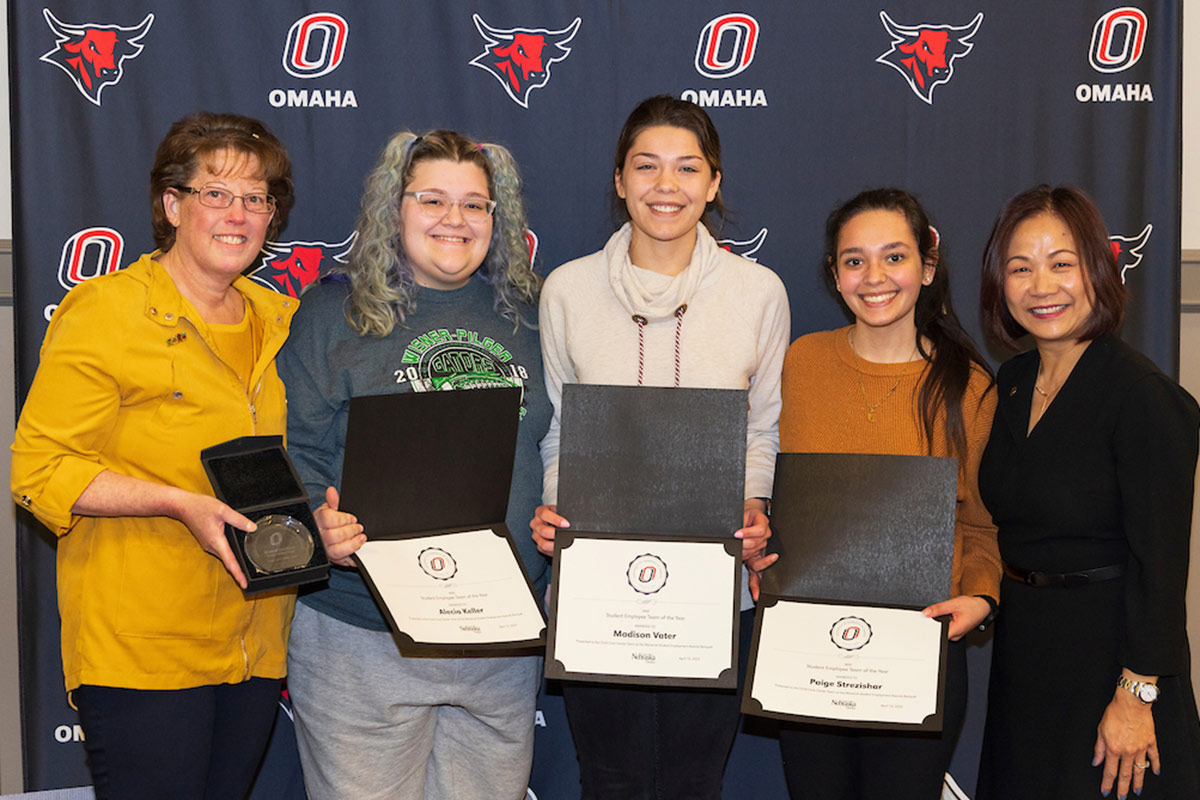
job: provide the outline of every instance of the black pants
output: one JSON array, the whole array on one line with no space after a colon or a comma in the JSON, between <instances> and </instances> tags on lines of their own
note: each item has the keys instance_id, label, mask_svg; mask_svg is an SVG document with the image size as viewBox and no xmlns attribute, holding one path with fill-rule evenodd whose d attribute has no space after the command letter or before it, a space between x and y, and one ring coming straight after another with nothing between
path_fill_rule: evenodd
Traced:
<instances>
[{"instance_id":1,"label":"black pants","mask_svg":"<svg viewBox=\"0 0 1200 800\"><path fill-rule=\"evenodd\" d=\"M83 685L73 692L85 738L85 746L98 800L236 800L248 795L274 723L281 680L254 678L245 682L165 691L125 689Z\"/></svg>"},{"instance_id":2,"label":"black pants","mask_svg":"<svg viewBox=\"0 0 1200 800\"><path fill-rule=\"evenodd\" d=\"M579 760L583 800L720 800L724 770L740 720L741 688L753 625L753 610L747 610L740 617L738 690L705 690L623 686L611 684L566 683L563 687L564 702Z\"/></svg>"},{"instance_id":3,"label":"black pants","mask_svg":"<svg viewBox=\"0 0 1200 800\"><path fill-rule=\"evenodd\" d=\"M801 724L782 724L780 730L780 743L789 793L794 800L938 800L942 795L943 777L948 768L964 719L967 695L966 644L952 641L948 648L943 732L939 734L876 731Z\"/></svg>"}]
</instances>

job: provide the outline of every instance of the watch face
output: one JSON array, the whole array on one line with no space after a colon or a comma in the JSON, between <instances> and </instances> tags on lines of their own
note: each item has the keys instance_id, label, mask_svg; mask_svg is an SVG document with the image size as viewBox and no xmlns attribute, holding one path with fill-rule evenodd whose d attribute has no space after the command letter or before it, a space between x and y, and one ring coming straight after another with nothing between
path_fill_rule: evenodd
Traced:
<instances>
[{"instance_id":1,"label":"watch face","mask_svg":"<svg viewBox=\"0 0 1200 800\"><path fill-rule=\"evenodd\" d=\"M1144 703L1151 703L1157 700L1158 696L1158 689L1156 685L1148 684L1143 684L1139 689L1137 694L1140 700Z\"/></svg>"}]
</instances>

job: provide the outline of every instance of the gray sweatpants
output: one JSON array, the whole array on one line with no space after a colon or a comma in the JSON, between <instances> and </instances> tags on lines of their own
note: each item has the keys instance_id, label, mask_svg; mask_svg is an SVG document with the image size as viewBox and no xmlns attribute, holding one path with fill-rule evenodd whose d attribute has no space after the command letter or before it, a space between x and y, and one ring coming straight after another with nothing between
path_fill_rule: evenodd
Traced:
<instances>
[{"instance_id":1,"label":"gray sweatpants","mask_svg":"<svg viewBox=\"0 0 1200 800\"><path fill-rule=\"evenodd\" d=\"M532 760L534 720L543 659L536 656L496 658L405 658L389 633L360 629L297 603L288 658L288 681L306 790L311 800L519 800L525 796Z\"/></svg>"}]
</instances>

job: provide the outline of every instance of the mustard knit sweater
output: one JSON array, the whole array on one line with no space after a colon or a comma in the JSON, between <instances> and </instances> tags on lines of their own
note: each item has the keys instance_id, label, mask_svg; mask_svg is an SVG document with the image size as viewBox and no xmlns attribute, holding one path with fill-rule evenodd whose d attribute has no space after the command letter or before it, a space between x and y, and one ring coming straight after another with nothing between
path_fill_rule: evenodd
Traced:
<instances>
[{"instance_id":1,"label":"mustard knit sweater","mask_svg":"<svg viewBox=\"0 0 1200 800\"><path fill-rule=\"evenodd\" d=\"M894 364L871 363L856 357L848 342L848 327L805 335L793 343L786 354L782 379L782 409L779 426L781 452L806 452L949 456L949 448L942 420L935 425L932 452L927 449L919 416L918 398L927 363L923 360ZM989 435L997 398L983 371L973 372L962 404L968 452L967 464L960 462L952 579L952 595L985 594L998 599L1001 566L996 539L996 529L980 497L977 478L980 459ZM868 406L874 406L872 423L867 416Z\"/></svg>"}]
</instances>

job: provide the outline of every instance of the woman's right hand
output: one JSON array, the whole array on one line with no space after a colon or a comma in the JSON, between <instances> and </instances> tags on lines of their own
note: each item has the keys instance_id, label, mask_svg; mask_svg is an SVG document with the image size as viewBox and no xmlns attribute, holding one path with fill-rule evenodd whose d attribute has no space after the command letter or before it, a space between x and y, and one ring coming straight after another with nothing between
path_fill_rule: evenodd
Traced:
<instances>
[{"instance_id":1,"label":"woman's right hand","mask_svg":"<svg viewBox=\"0 0 1200 800\"><path fill-rule=\"evenodd\" d=\"M530 523L533 539L537 545L539 552L549 557L553 557L556 529L570 527L570 523L564 518L557 514L557 505L542 505L537 508L534 516Z\"/></svg>"},{"instance_id":2,"label":"woman's right hand","mask_svg":"<svg viewBox=\"0 0 1200 800\"><path fill-rule=\"evenodd\" d=\"M947 633L949 640L958 641L970 631L979 627L991 611L991 604L979 596L960 595L924 608L921 613L930 619L945 616L950 617Z\"/></svg>"},{"instance_id":3,"label":"woman's right hand","mask_svg":"<svg viewBox=\"0 0 1200 800\"><path fill-rule=\"evenodd\" d=\"M247 587L247 580L225 536L225 523L244 531L253 532L256 528L255 523L215 497L177 489L177 493L172 515L187 527L204 551L218 558L242 590Z\"/></svg>"},{"instance_id":4,"label":"woman's right hand","mask_svg":"<svg viewBox=\"0 0 1200 800\"><path fill-rule=\"evenodd\" d=\"M367 538L354 515L339 510L339 492L331 485L325 492L326 502L313 511L328 559L333 564L345 567L357 567L351 556L366 543Z\"/></svg>"}]
</instances>

